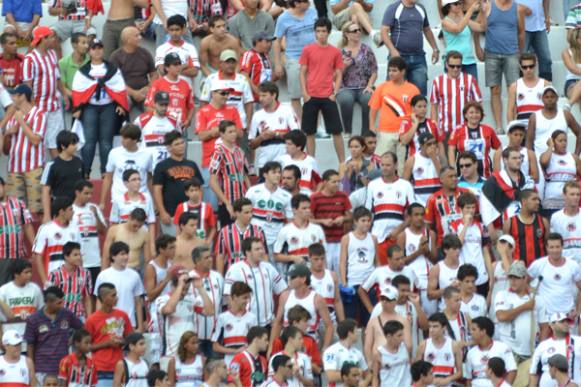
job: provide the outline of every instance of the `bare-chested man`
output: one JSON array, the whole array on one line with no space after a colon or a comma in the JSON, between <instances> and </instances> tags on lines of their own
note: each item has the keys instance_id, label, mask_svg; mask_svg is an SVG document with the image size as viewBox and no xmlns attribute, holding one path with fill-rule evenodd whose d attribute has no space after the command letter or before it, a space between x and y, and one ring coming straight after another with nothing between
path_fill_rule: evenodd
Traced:
<instances>
[{"instance_id":1,"label":"bare-chested man","mask_svg":"<svg viewBox=\"0 0 581 387\"><path fill-rule=\"evenodd\" d=\"M227 32L226 27L226 22L223 16L217 15L209 18L209 24L210 34L202 39L200 49L200 59L201 71L206 77L212 73L218 71L220 63L220 55L224 49L231 49L238 53L239 57L241 54L240 42L232 35Z\"/></svg>"},{"instance_id":2,"label":"bare-chested man","mask_svg":"<svg viewBox=\"0 0 581 387\"><path fill-rule=\"evenodd\" d=\"M194 269L194 265L192 259L192 252L194 248L199 246L204 245L205 240L197 235L198 227L198 218L197 214L190 212L184 212L179 218L178 223L179 229L179 233L176 239L176 250L175 257L173 261L173 265L180 265L185 267L189 271Z\"/></svg>"},{"instance_id":3,"label":"bare-chested man","mask_svg":"<svg viewBox=\"0 0 581 387\"><path fill-rule=\"evenodd\" d=\"M111 53L119 47L121 34L122 30L128 26L134 26L135 24L134 13L135 15L134 7L137 6L143 8L149 7L149 0L111 0L106 22L104 23L102 35L102 39L104 47L104 58L108 59Z\"/></svg>"},{"instance_id":4,"label":"bare-chested man","mask_svg":"<svg viewBox=\"0 0 581 387\"><path fill-rule=\"evenodd\" d=\"M114 225L109 228L103 247L103 251L108 252L111 244L118 241L122 241L128 244L130 248L128 267L135 269L141 272L143 268L151 259L151 243L149 231L144 225L146 220L146 212L141 208L136 208L129 214L129 220L125 223ZM107 269L110 265L109 257L103 254L101 265L101 270ZM141 259L142 254L144 259L142 264Z\"/></svg>"},{"instance_id":5,"label":"bare-chested man","mask_svg":"<svg viewBox=\"0 0 581 387\"><path fill-rule=\"evenodd\" d=\"M404 341L409 353L411 353L412 341L410 325L407 319L396 312L396 307L399 294L395 287L389 285L382 289L380 296L381 308L381 314L370 318L365 331L364 355L369 365L373 358L373 351L378 347L386 344L386 339L383 331L383 327L387 321L394 320L401 322L404 327Z\"/></svg>"}]
</instances>

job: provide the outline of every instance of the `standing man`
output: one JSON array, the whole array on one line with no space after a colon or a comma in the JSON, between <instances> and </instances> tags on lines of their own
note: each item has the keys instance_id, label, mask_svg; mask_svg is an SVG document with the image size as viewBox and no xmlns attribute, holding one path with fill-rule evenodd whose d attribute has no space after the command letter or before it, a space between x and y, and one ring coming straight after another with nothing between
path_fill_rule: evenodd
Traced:
<instances>
[{"instance_id":1,"label":"standing man","mask_svg":"<svg viewBox=\"0 0 581 387\"><path fill-rule=\"evenodd\" d=\"M288 0L289 7L277 20L275 28L275 35L276 39L273 44L274 58L274 74L276 78L282 78L286 72L287 83L287 87L292 106L298 118L302 119L302 109L301 100L302 92L301 88L299 58L303 50L307 45L315 42L314 25L317 18L317 11L310 4L308 0ZM283 37L285 41L284 54L285 58L283 71L282 51L283 51L282 43Z\"/></svg>"},{"instance_id":2,"label":"standing man","mask_svg":"<svg viewBox=\"0 0 581 387\"><path fill-rule=\"evenodd\" d=\"M532 113L543 108L543 102L541 98L545 86L549 85L549 80L539 77L536 70L537 64L537 58L534 54L528 53L520 54L519 63L523 76L509 86L508 91L507 114L507 122L511 123L514 119L527 121ZM548 63L550 76L550 70L551 62Z\"/></svg>"},{"instance_id":3,"label":"standing man","mask_svg":"<svg viewBox=\"0 0 581 387\"><path fill-rule=\"evenodd\" d=\"M546 0L519 0L518 4L529 8L531 12L527 12L524 22L525 32L525 40L524 51L537 56L539 60L539 76L547 81L552 82L552 62L548 39L548 34L551 28L550 11L550 2ZM564 2L564 8L568 2Z\"/></svg>"},{"instance_id":4,"label":"standing man","mask_svg":"<svg viewBox=\"0 0 581 387\"><path fill-rule=\"evenodd\" d=\"M417 3L417 0L400 0L389 5L384 14L380 32L382 41L388 49L390 58L401 57L407 65L406 79L417 87L422 95L427 95L427 65L423 48L423 40L424 34L432 49L432 65L439 60L439 50L436 41L429 24L427 12L423 5ZM392 79L390 73L388 79Z\"/></svg>"},{"instance_id":5,"label":"standing man","mask_svg":"<svg viewBox=\"0 0 581 387\"><path fill-rule=\"evenodd\" d=\"M447 53L445 62L446 72L433 80L430 96L431 111L430 112L431 119L438 124L439 129L443 131L449 136L455 128L464 124L464 119L463 110L466 102L470 101L481 102L482 98L477 79L471 75L462 71L462 55L459 51L452 50Z\"/></svg>"},{"instance_id":6,"label":"standing man","mask_svg":"<svg viewBox=\"0 0 581 387\"><path fill-rule=\"evenodd\" d=\"M84 32L76 32L71 37L72 53L59 60L59 68L61 79L66 95L62 96L65 98L72 99L72 87L74 76L79 69L88 62L91 60L88 54L89 44L88 38Z\"/></svg>"},{"instance_id":7,"label":"standing man","mask_svg":"<svg viewBox=\"0 0 581 387\"><path fill-rule=\"evenodd\" d=\"M563 188L563 195L565 199L564 208L558 211L552 215L550 223L550 230L559 234L563 237L564 243L564 256L572 259L579 263L581 262L581 214L579 204L581 197L581 187L577 181L568 181Z\"/></svg>"},{"instance_id":8,"label":"standing man","mask_svg":"<svg viewBox=\"0 0 581 387\"><path fill-rule=\"evenodd\" d=\"M530 14L530 9L522 5L518 5L515 0L493 0L482 3L482 9L479 15L479 20L486 34L485 51L485 76L486 86L491 88L491 104L496 132L502 132L502 109L501 94L503 73L506 82L507 88L517 80L519 75L518 53L524 50L525 40L525 13Z\"/></svg>"},{"instance_id":9,"label":"standing man","mask_svg":"<svg viewBox=\"0 0 581 387\"><path fill-rule=\"evenodd\" d=\"M236 13L228 22L228 27L229 31L235 38L239 39L243 50L249 50L253 48L254 44L254 37L261 32L267 36L273 36L274 32L274 24L273 17L267 12L259 8L261 2L258 0L244 0L242 3L244 8Z\"/></svg>"},{"instance_id":10,"label":"standing man","mask_svg":"<svg viewBox=\"0 0 581 387\"><path fill-rule=\"evenodd\" d=\"M153 197L159 213L161 228L162 233L175 236L176 232L175 225L172 220L176 210L179 204L187 200L184 187L184 183L194 177L203 182L201 173L196 163L190 160L185 157L187 144L181 133L177 131L168 132L164 137L164 143L168 151L170 156L166 159L160 162L155 168L153 176Z\"/></svg>"},{"instance_id":11,"label":"standing man","mask_svg":"<svg viewBox=\"0 0 581 387\"><path fill-rule=\"evenodd\" d=\"M33 99L36 106L43 111L46 118L46 134L43 140L44 145L49 149L50 154L53 158L57 156L56 135L65 127L57 88L61 95L66 95L66 91L60 79L60 73L58 67L57 56L55 52L52 48L55 43L55 35L53 30L48 27L41 26L33 30L33 39L30 46L35 47L25 56L23 64L23 82L27 84L33 91Z\"/></svg>"},{"instance_id":12,"label":"standing man","mask_svg":"<svg viewBox=\"0 0 581 387\"><path fill-rule=\"evenodd\" d=\"M316 42L305 46L299 59L300 69L300 83L304 102L301 126L307 137L307 151L311 156L315 157L315 135L317 128L319 113L323 114L326 132L331 135L339 163L345 161L344 148L344 141L341 135L342 126L336 101L336 96L342 83L342 70L344 66L341 51L334 46L328 44L328 38L332 28L331 22L324 17L316 21L314 25Z\"/></svg>"},{"instance_id":13,"label":"standing man","mask_svg":"<svg viewBox=\"0 0 581 387\"><path fill-rule=\"evenodd\" d=\"M411 101L415 95L420 94L420 90L413 84L405 80L407 69L407 64L403 58L397 56L389 58L388 67L389 80L377 86L369 101L370 112L369 119L369 131L377 133L377 147L375 153L380 155L388 151L392 152L397 155L399 159L405 159L404 155L405 148L399 144L399 132L402 121L406 116L410 116L412 112ZM376 127L377 114L379 113L379 122Z\"/></svg>"},{"instance_id":14,"label":"standing man","mask_svg":"<svg viewBox=\"0 0 581 387\"><path fill-rule=\"evenodd\" d=\"M150 5L148 0L111 0L107 16L107 19L103 26L102 39L104 47L104 58L108 59L111 54L119 47L121 34L124 28L126 27L135 25L135 6L143 8L148 8Z\"/></svg>"}]
</instances>

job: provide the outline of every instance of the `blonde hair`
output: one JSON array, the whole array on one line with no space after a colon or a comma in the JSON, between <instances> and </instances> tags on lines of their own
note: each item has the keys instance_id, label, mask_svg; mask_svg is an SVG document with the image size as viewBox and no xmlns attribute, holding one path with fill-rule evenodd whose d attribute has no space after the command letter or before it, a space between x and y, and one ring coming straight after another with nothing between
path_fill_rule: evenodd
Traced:
<instances>
[{"instance_id":1,"label":"blonde hair","mask_svg":"<svg viewBox=\"0 0 581 387\"><path fill-rule=\"evenodd\" d=\"M338 45L339 48L343 48L348 45L347 33L350 27L354 25L358 25L358 24L352 21L348 21L343 24L343 25L341 29L342 33L342 38Z\"/></svg>"},{"instance_id":2,"label":"blonde hair","mask_svg":"<svg viewBox=\"0 0 581 387\"><path fill-rule=\"evenodd\" d=\"M182 334L177 351L177 354L181 362L182 361L183 362L187 360L187 354L188 352L186 348L186 344L194 337L198 338L198 334L192 331L187 331Z\"/></svg>"},{"instance_id":3,"label":"blonde hair","mask_svg":"<svg viewBox=\"0 0 581 387\"><path fill-rule=\"evenodd\" d=\"M581 63L581 45L579 45L578 40L581 35L581 29L574 29L570 35L568 41L572 56L572 58L575 62L576 63Z\"/></svg>"}]
</instances>

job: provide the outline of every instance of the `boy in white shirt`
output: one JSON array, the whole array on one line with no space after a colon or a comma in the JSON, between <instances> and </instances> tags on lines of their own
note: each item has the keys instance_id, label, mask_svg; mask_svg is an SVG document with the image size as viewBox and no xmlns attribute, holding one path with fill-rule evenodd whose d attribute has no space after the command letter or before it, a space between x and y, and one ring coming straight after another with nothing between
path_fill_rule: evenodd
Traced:
<instances>
[{"instance_id":1,"label":"boy in white shirt","mask_svg":"<svg viewBox=\"0 0 581 387\"><path fill-rule=\"evenodd\" d=\"M5 318L9 320L16 318L25 321L32 314L44 306L44 301L42 292L38 285L31 281L32 277L32 265L30 261L22 259L12 260L10 267L13 278L13 280L0 287L0 305ZM22 332L24 332L24 327L22 327Z\"/></svg>"},{"instance_id":2,"label":"boy in white shirt","mask_svg":"<svg viewBox=\"0 0 581 387\"><path fill-rule=\"evenodd\" d=\"M470 264L463 264L458 269L457 276L461 298L461 304L460 311L469 315L471 319L481 316L486 316L488 310L486 300L484 297L476 293L476 287L475 283L478 273L477 268Z\"/></svg>"}]
</instances>

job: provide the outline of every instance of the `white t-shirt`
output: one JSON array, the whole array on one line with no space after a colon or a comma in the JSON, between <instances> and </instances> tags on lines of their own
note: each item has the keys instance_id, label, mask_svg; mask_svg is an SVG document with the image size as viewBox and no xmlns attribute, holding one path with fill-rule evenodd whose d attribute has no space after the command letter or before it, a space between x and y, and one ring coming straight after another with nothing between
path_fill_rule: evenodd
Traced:
<instances>
[{"instance_id":1,"label":"white t-shirt","mask_svg":"<svg viewBox=\"0 0 581 387\"><path fill-rule=\"evenodd\" d=\"M320 225L309 222L305 228L298 228L294 222L290 222L281 229L275 241L273 250L275 254L283 253L291 255L298 255L308 258L308 247L314 243L320 243L325 245L326 241L324 231Z\"/></svg>"},{"instance_id":2,"label":"white t-shirt","mask_svg":"<svg viewBox=\"0 0 581 387\"><path fill-rule=\"evenodd\" d=\"M16 286L13 281L11 281L0 287L0 300L5 303L14 315L24 320L29 316L44 306L43 294L39 286L32 282L29 283L22 287ZM6 322L6 317L2 314L2 320Z\"/></svg>"},{"instance_id":3,"label":"white t-shirt","mask_svg":"<svg viewBox=\"0 0 581 387\"><path fill-rule=\"evenodd\" d=\"M121 199L113 202L112 205L110 215L110 221L113 223L125 223L129 220L130 214L135 208L142 208L145 212L147 217L145 222L148 224L153 224L156 222L156 218L152 199L149 193L139 193L139 198L135 201L130 199L128 194L126 191Z\"/></svg>"},{"instance_id":4,"label":"white t-shirt","mask_svg":"<svg viewBox=\"0 0 581 387\"><path fill-rule=\"evenodd\" d=\"M71 222L73 228L76 229L79 235L79 242L81 245L81 251L83 262L83 267L88 268L99 267L101 263L101 252L99 242L99 237L97 229L97 216L103 225L107 225L106 221L102 212L99 207L92 203L89 203L83 207L73 204L73 218ZM95 214L92 209L95 209L96 215Z\"/></svg>"},{"instance_id":5,"label":"white t-shirt","mask_svg":"<svg viewBox=\"0 0 581 387\"><path fill-rule=\"evenodd\" d=\"M543 276L543 280L540 284L537 292L536 301L545 308L547 315L559 312L564 313L569 313L575 306L575 293L576 283L581 280L581 269L575 261L565 258L564 262L561 266L557 267L550 262L548 257L543 257L532 262L528 269L529 276L534 279ZM559 303L554 301L559 299Z\"/></svg>"},{"instance_id":6,"label":"white t-shirt","mask_svg":"<svg viewBox=\"0 0 581 387\"><path fill-rule=\"evenodd\" d=\"M489 281L489 279L484 260L483 249L483 245L482 243L484 234L483 225L479 222L475 222L469 226L465 233L464 241L460 254L460 261L474 266L477 270L478 276L475 283L478 286L485 284ZM461 220L457 220L451 224L453 230L459 235L465 227Z\"/></svg>"},{"instance_id":7,"label":"white t-shirt","mask_svg":"<svg viewBox=\"0 0 581 387\"><path fill-rule=\"evenodd\" d=\"M187 18L188 12L188 2L181 0L161 0L160 3L165 16L169 18L174 15L182 15ZM154 19L154 24L163 24L163 23L156 12Z\"/></svg>"},{"instance_id":8,"label":"white t-shirt","mask_svg":"<svg viewBox=\"0 0 581 387\"><path fill-rule=\"evenodd\" d=\"M405 266L401 271L394 271L387 265L386 265L375 268L373 271L366 279L361 286L365 291L369 292L372 288L377 287L378 293L384 288L389 285L391 285L392 280L398 275L403 275L407 277L410 281L412 285L412 288L416 288L418 283L418 279L413 271L409 266Z\"/></svg>"},{"instance_id":9,"label":"white t-shirt","mask_svg":"<svg viewBox=\"0 0 581 387\"><path fill-rule=\"evenodd\" d=\"M506 371L509 372L516 370L516 364L511 349L504 343L497 341L493 341L491 346L486 349L482 349L477 346L473 347L468 351L465 362L466 372L466 378L471 380L472 387L494 387L490 380L486 377L487 360L493 357L499 357L504 360Z\"/></svg>"},{"instance_id":10,"label":"white t-shirt","mask_svg":"<svg viewBox=\"0 0 581 387\"><path fill-rule=\"evenodd\" d=\"M531 360L531 365L529 373L536 374L539 362L542 368L542 374L539 380L539 387L555 387L558 385L551 377L549 373L549 367L548 362L551 357L556 354L560 354L567 357L570 361L571 354L568 350L568 346L572 349L578 349L581 341L581 337L579 336L571 335L564 339L556 339L551 337L541 342L535 350ZM579 353L575 353L576 357L578 357Z\"/></svg>"},{"instance_id":11,"label":"white t-shirt","mask_svg":"<svg viewBox=\"0 0 581 387\"><path fill-rule=\"evenodd\" d=\"M325 370L340 371L344 363L349 362L355 364L363 371L367 371L368 366L361 351L353 347L347 348L340 342L337 342L326 349L323 354L323 366ZM335 387L343 387L343 383L335 383Z\"/></svg>"},{"instance_id":12,"label":"white t-shirt","mask_svg":"<svg viewBox=\"0 0 581 387\"><path fill-rule=\"evenodd\" d=\"M461 301L460 310L466 314L470 316L471 319L481 316L487 316L487 304L485 298L479 294L475 293L471 299L467 302Z\"/></svg>"},{"instance_id":13,"label":"white t-shirt","mask_svg":"<svg viewBox=\"0 0 581 387\"><path fill-rule=\"evenodd\" d=\"M581 210L576 215L570 216L565 214L563 209L553 214L551 218L550 227L551 231L558 233L563 237L563 256L570 258L579 263L581 263Z\"/></svg>"},{"instance_id":14,"label":"white t-shirt","mask_svg":"<svg viewBox=\"0 0 581 387\"><path fill-rule=\"evenodd\" d=\"M5 109L13 103L9 93L7 91L3 84L0 84L0 103Z\"/></svg>"},{"instance_id":15,"label":"white t-shirt","mask_svg":"<svg viewBox=\"0 0 581 387\"><path fill-rule=\"evenodd\" d=\"M148 191L147 183L149 174L153 172L151 154L144 149L139 149L134 152L127 151L124 147L120 146L115 148L110 151L106 167L106 171L113 174L113 181L111 191L111 201L115 202L123 199L123 194L127 191L123 183L122 175L125 170L134 169L139 172L141 179L141 184L140 191L143 193Z\"/></svg>"},{"instance_id":16,"label":"white t-shirt","mask_svg":"<svg viewBox=\"0 0 581 387\"><path fill-rule=\"evenodd\" d=\"M98 96L96 92L90 97L89 104L94 105L99 105L97 106L106 105L112 103L113 101L112 99L106 91L104 87L102 87ZM107 72L107 68L104 62L96 65L91 63L91 68L89 72L89 75L94 78L97 79L103 78Z\"/></svg>"},{"instance_id":17,"label":"white t-shirt","mask_svg":"<svg viewBox=\"0 0 581 387\"><path fill-rule=\"evenodd\" d=\"M159 320L162 327L162 335L165 339L165 351L164 355L173 357L176 353L179 345L180 339L184 332L189 331L197 332L196 318L194 318L194 309L201 311L203 304L201 297L196 297L191 294L186 294L176 305L175 312L164 316L161 309L167 304L171 297L169 293L157 298L155 302Z\"/></svg>"},{"instance_id":18,"label":"white t-shirt","mask_svg":"<svg viewBox=\"0 0 581 387\"><path fill-rule=\"evenodd\" d=\"M143 283L137 271L127 268L122 270L118 270L113 267L109 267L98 274L94 288L94 295L97 296L99 286L103 283L110 283L114 285L117 291L118 299L117 308L126 312L128 315L133 326L136 327L135 308L135 298L145 294Z\"/></svg>"}]
</instances>

